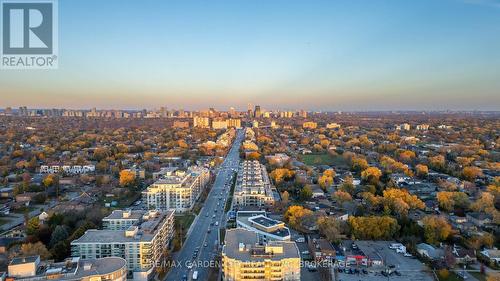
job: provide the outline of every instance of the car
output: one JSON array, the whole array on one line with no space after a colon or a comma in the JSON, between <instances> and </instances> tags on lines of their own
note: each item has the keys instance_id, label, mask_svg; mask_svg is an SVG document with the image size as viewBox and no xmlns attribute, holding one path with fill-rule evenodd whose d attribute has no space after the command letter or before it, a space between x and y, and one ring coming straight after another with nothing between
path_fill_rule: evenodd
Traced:
<instances>
[{"instance_id":1,"label":"car","mask_svg":"<svg viewBox=\"0 0 500 281\"><path fill-rule=\"evenodd\" d=\"M211 231L210 227L209 229L208 227L207 233L210 233Z\"/></svg>"},{"instance_id":2,"label":"car","mask_svg":"<svg viewBox=\"0 0 500 281\"><path fill-rule=\"evenodd\" d=\"M407 257L412 257L412 254L408 253L404 253L404 256Z\"/></svg>"},{"instance_id":3,"label":"car","mask_svg":"<svg viewBox=\"0 0 500 281\"><path fill-rule=\"evenodd\" d=\"M209 216L208 212L206 215L205 213L205 217L208 217Z\"/></svg>"},{"instance_id":4,"label":"car","mask_svg":"<svg viewBox=\"0 0 500 281\"><path fill-rule=\"evenodd\" d=\"M305 238L303 237L299 237L301 238L297 238L295 241L299 243L304 243L305 242Z\"/></svg>"},{"instance_id":5,"label":"car","mask_svg":"<svg viewBox=\"0 0 500 281\"><path fill-rule=\"evenodd\" d=\"M207 247L208 245L208 243L206 241L204 244L204 247Z\"/></svg>"}]
</instances>

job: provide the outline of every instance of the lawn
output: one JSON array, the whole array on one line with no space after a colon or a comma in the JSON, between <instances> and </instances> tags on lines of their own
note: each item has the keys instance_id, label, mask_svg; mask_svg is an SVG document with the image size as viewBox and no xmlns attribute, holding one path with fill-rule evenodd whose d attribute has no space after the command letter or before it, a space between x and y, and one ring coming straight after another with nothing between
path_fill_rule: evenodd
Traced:
<instances>
[{"instance_id":1,"label":"lawn","mask_svg":"<svg viewBox=\"0 0 500 281\"><path fill-rule=\"evenodd\" d=\"M191 213L188 213L183 215L177 216L175 216L175 225L176 229L182 229L185 236L185 234L194 220L195 219L195 215Z\"/></svg>"},{"instance_id":2,"label":"lawn","mask_svg":"<svg viewBox=\"0 0 500 281\"><path fill-rule=\"evenodd\" d=\"M309 166L325 165L332 166L338 166L347 168L347 165L343 157L339 155L335 156L325 153L323 154L310 154L302 155L300 156L300 160L305 164Z\"/></svg>"}]
</instances>

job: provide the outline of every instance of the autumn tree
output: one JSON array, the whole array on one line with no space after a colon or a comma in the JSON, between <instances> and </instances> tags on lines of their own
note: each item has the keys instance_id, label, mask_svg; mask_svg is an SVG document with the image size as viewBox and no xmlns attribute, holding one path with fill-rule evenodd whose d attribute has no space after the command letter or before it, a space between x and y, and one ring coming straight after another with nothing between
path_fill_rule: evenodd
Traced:
<instances>
[{"instance_id":1,"label":"autumn tree","mask_svg":"<svg viewBox=\"0 0 500 281\"><path fill-rule=\"evenodd\" d=\"M273 179L274 183L278 185L279 184L283 182L285 180L287 181L292 179L294 177L295 173L292 171L286 168L278 168L274 170L269 174L272 179Z\"/></svg>"},{"instance_id":2,"label":"autumn tree","mask_svg":"<svg viewBox=\"0 0 500 281\"><path fill-rule=\"evenodd\" d=\"M467 195L463 192L457 192L441 191L436 194L436 197L439 204L440 208L446 211L451 211L457 208L467 208L469 204L469 199Z\"/></svg>"},{"instance_id":3,"label":"autumn tree","mask_svg":"<svg viewBox=\"0 0 500 281\"><path fill-rule=\"evenodd\" d=\"M362 170L361 176L365 181L370 182L378 182L379 178L382 176L382 172L376 167L368 167L368 168L363 171Z\"/></svg>"},{"instance_id":4,"label":"autumn tree","mask_svg":"<svg viewBox=\"0 0 500 281\"><path fill-rule=\"evenodd\" d=\"M311 216L313 213L312 211L301 206L295 205L294 206L290 206L287 210L284 215L284 220L289 223L292 228L299 229L301 226L302 219L307 216Z\"/></svg>"},{"instance_id":5,"label":"autumn tree","mask_svg":"<svg viewBox=\"0 0 500 281\"><path fill-rule=\"evenodd\" d=\"M313 194L311 186L307 185L303 187L300 192L300 198L303 200L308 200L313 197L312 196Z\"/></svg>"},{"instance_id":6,"label":"autumn tree","mask_svg":"<svg viewBox=\"0 0 500 281\"><path fill-rule=\"evenodd\" d=\"M429 172L429 170L427 166L423 164L417 164L415 168L416 168L416 172L417 176L423 178L427 176Z\"/></svg>"},{"instance_id":7,"label":"autumn tree","mask_svg":"<svg viewBox=\"0 0 500 281\"><path fill-rule=\"evenodd\" d=\"M472 181L479 177L483 175L482 171L480 168L473 166L467 166L469 167L464 167L462 170L462 176L467 180Z\"/></svg>"},{"instance_id":8,"label":"autumn tree","mask_svg":"<svg viewBox=\"0 0 500 281\"><path fill-rule=\"evenodd\" d=\"M424 231L424 235L427 242L431 244L436 244L447 239L451 235L453 231L451 226L444 217L432 215L433 216L427 216L422 219L422 222Z\"/></svg>"},{"instance_id":9,"label":"autumn tree","mask_svg":"<svg viewBox=\"0 0 500 281\"><path fill-rule=\"evenodd\" d=\"M400 227L396 219L388 216L379 216L361 217L349 216L349 223L352 229L352 233L356 238L361 239L378 240L387 239L391 239L397 231L399 231Z\"/></svg>"},{"instance_id":10,"label":"autumn tree","mask_svg":"<svg viewBox=\"0 0 500 281\"><path fill-rule=\"evenodd\" d=\"M251 152L247 154L246 155L246 159L249 160L259 160L261 156L261 154L255 151Z\"/></svg>"},{"instance_id":11,"label":"autumn tree","mask_svg":"<svg viewBox=\"0 0 500 281\"><path fill-rule=\"evenodd\" d=\"M436 170L441 170L445 168L446 164L445 157L442 155L437 155L429 158L429 163L432 168Z\"/></svg>"},{"instance_id":12,"label":"autumn tree","mask_svg":"<svg viewBox=\"0 0 500 281\"><path fill-rule=\"evenodd\" d=\"M46 260L50 257L50 253L42 242L37 242L35 243L28 243L22 244L19 255L24 257L29 256L37 256L39 255L42 260Z\"/></svg>"},{"instance_id":13,"label":"autumn tree","mask_svg":"<svg viewBox=\"0 0 500 281\"><path fill-rule=\"evenodd\" d=\"M124 187L127 186L131 185L135 180L135 173L129 170L121 170L119 176L119 180L120 186Z\"/></svg>"},{"instance_id":14,"label":"autumn tree","mask_svg":"<svg viewBox=\"0 0 500 281\"><path fill-rule=\"evenodd\" d=\"M49 174L44 178L42 182L45 187L50 187L55 185L58 184L58 179L57 175L53 174Z\"/></svg>"},{"instance_id":15,"label":"autumn tree","mask_svg":"<svg viewBox=\"0 0 500 281\"><path fill-rule=\"evenodd\" d=\"M339 190L338 190L332 194L332 199L333 199L341 203L342 204L346 202L348 202L352 201L352 196L347 192Z\"/></svg>"},{"instance_id":16,"label":"autumn tree","mask_svg":"<svg viewBox=\"0 0 500 281\"><path fill-rule=\"evenodd\" d=\"M333 217L324 216L320 216L317 220L318 229L321 234L326 237L327 240L333 243L337 243L342 239L343 235L342 236L343 231L342 222Z\"/></svg>"}]
</instances>

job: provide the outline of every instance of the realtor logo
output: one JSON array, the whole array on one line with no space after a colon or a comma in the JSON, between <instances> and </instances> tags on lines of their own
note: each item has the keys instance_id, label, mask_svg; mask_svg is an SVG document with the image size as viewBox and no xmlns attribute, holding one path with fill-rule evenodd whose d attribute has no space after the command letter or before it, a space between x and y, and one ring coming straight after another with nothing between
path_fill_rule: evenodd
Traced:
<instances>
[{"instance_id":1,"label":"realtor logo","mask_svg":"<svg viewBox=\"0 0 500 281\"><path fill-rule=\"evenodd\" d=\"M1 64L2 68L11 69L44 69L57 68L57 4L56 0L1 0L1 12L2 18L1 37L2 41L1 46Z\"/></svg>"}]
</instances>

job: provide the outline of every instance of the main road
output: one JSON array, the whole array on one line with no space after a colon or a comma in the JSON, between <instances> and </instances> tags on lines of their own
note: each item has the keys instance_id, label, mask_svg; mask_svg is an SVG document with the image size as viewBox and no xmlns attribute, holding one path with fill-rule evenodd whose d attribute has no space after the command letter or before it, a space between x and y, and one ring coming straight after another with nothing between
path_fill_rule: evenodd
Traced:
<instances>
[{"instance_id":1,"label":"main road","mask_svg":"<svg viewBox=\"0 0 500 281\"><path fill-rule=\"evenodd\" d=\"M176 266L172 267L165 280L170 281L175 281L192 280L193 274L196 270L198 273L197 280L207 280L210 268L213 264L214 258L218 253L219 237L219 227L225 224L226 217L224 213L225 203L228 198L232 182L232 178L237 170L239 163L239 149L244 137L244 129L239 129L231 148L224 161L218 169L215 181L198 216L193 223L182 248L178 253L174 255L174 259Z\"/></svg>"}]
</instances>

